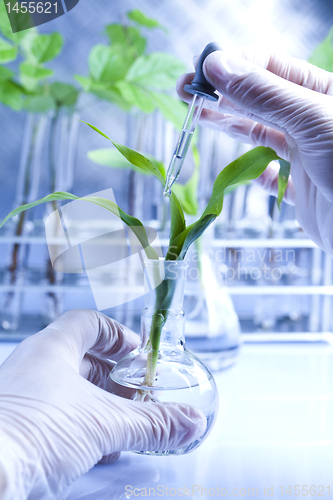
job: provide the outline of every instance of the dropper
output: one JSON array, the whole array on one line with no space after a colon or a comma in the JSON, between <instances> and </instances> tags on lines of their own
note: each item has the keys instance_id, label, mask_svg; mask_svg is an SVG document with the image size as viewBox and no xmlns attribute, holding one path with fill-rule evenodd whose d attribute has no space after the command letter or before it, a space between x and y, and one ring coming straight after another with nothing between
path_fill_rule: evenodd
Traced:
<instances>
[{"instance_id":1,"label":"dropper","mask_svg":"<svg viewBox=\"0 0 333 500\"><path fill-rule=\"evenodd\" d=\"M171 188L176 181L179 175L188 150L202 111L205 99L212 101L217 101L218 97L213 86L206 80L203 71L203 65L204 61L209 54L217 50L221 50L217 44L213 43L209 43L205 48L200 56L194 78L191 84L184 85L184 90L188 93L193 95L193 99L189 105L188 112L186 117L172 158L168 169L166 183L164 191L164 195L170 197L171 195Z\"/></svg>"}]
</instances>

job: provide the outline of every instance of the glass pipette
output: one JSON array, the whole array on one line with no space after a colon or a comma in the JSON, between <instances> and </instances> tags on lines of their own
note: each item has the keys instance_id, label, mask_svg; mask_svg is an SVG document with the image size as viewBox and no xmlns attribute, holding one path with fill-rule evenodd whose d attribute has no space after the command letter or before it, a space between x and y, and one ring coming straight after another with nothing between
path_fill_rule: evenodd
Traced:
<instances>
[{"instance_id":1,"label":"glass pipette","mask_svg":"<svg viewBox=\"0 0 333 500\"><path fill-rule=\"evenodd\" d=\"M176 147L167 172L166 184L164 191L164 195L170 197L171 195L171 189L174 183L177 179L179 175L188 150L197 125L202 111L205 99L216 101L218 97L213 86L207 81L204 75L202 66L205 58L211 53L221 48L213 42L206 46L199 59L194 79L191 83L184 86L185 91L193 95L193 99L189 105L188 112L177 143Z\"/></svg>"},{"instance_id":2,"label":"glass pipette","mask_svg":"<svg viewBox=\"0 0 333 500\"><path fill-rule=\"evenodd\" d=\"M164 193L165 196L171 196L171 187L177 179L179 175L186 155L201 114L204 102L204 98L196 94L195 94L189 106L188 112L180 135L171 161L168 169L166 183Z\"/></svg>"}]
</instances>

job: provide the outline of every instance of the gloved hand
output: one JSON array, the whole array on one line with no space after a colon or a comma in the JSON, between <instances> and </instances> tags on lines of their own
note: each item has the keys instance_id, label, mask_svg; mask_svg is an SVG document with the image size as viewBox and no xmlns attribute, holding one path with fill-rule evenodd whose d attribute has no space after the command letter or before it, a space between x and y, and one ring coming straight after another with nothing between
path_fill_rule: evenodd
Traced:
<instances>
[{"instance_id":1,"label":"gloved hand","mask_svg":"<svg viewBox=\"0 0 333 500\"><path fill-rule=\"evenodd\" d=\"M333 75L306 62L286 56L281 56L260 50L241 48L228 51L218 51L209 55L204 62L204 72L207 79L221 94L217 104L206 100L200 123L222 131L241 141L273 148L279 156L291 162L291 172L292 182L289 181L285 197L286 202L295 204L296 216L302 228L315 243L329 254L333 255L333 82ZM277 194L278 167L271 164L257 181L265 189L272 194ZM179 78L177 89L181 98L187 102L193 97L182 90L185 83L189 83L193 78L193 73Z\"/></svg>"},{"instance_id":2,"label":"gloved hand","mask_svg":"<svg viewBox=\"0 0 333 500\"><path fill-rule=\"evenodd\" d=\"M49 500L102 459L109 462L118 458L120 451L134 449L159 450L184 446L203 434L206 426L205 416L198 410L187 405L165 404L131 401L104 391L112 364L107 359L117 360L137 346L139 341L138 336L125 327L101 314L93 311L76 310L67 312L44 330L23 341L0 368L0 500L45 499Z\"/></svg>"}]
</instances>

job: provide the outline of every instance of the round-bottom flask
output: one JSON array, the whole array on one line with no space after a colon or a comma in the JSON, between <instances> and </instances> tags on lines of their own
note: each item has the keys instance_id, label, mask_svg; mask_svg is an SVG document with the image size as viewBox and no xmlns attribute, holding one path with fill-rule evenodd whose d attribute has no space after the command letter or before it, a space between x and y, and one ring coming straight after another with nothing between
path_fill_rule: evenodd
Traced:
<instances>
[{"instance_id":1,"label":"round-bottom flask","mask_svg":"<svg viewBox=\"0 0 333 500\"><path fill-rule=\"evenodd\" d=\"M113 369L110 376L115 383L133 390L132 399L144 401L172 402L192 405L202 411L206 415L207 423L204 433L196 440L178 449L159 450L154 452L145 450L135 450L141 454L163 455L184 454L194 450L205 440L213 426L216 417L218 405L218 395L214 378L206 366L193 354L186 348L184 336L185 316L182 309L187 263L183 261L148 260L145 264L145 282L147 293L145 297L145 308L142 313L141 330L141 343L139 347L121 359Z\"/></svg>"}]
</instances>

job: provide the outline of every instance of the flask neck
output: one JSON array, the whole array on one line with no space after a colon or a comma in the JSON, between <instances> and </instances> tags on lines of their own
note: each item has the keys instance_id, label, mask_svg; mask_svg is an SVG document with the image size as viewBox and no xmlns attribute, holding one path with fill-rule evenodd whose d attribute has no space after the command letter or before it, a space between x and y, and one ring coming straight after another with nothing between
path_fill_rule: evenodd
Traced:
<instances>
[{"instance_id":1,"label":"flask neck","mask_svg":"<svg viewBox=\"0 0 333 500\"><path fill-rule=\"evenodd\" d=\"M167 350L171 350L175 348L183 348L185 341L184 333L185 327L185 315L183 310L158 310L145 308L142 313L141 322L141 327L142 347L149 346L149 339L151 334L154 329L158 329L160 337L159 346L159 351Z\"/></svg>"},{"instance_id":2,"label":"flask neck","mask_svg":"<svg viewBox=\"0 0 333 500\"><path fill-rule=\"evenodd\" d=\"M142 338L142 345L146 346L149 338L155 330L159 332L160 340L160 351L168 346L184 346L184 335L185 317L183 309L184 290L186 277L187 262L181 261L147 261L145 268L145 281L146 287L145 304L145 308L142 313L142 326L141 330Z\"/></svg>"},{"instance_id":3,"label":"flask neck","mask_svg":"<svg viewBox=\"0 0 333 500\"><path fill-rule=\"evenodd\" d=\"M183 305L185 284L187 272L188 263L185 261L150 260L145 263L145 307L149 309L172 310L177 310L182 309Z\"/></svg>"}]
</instances>

